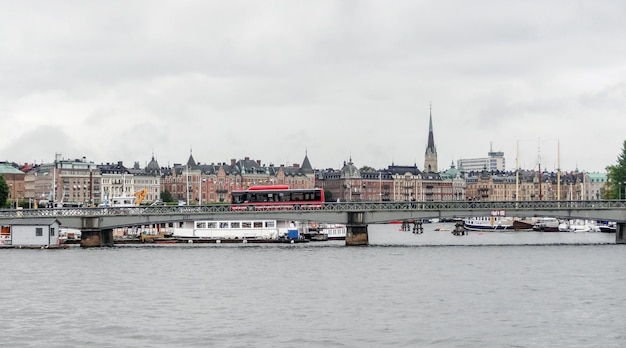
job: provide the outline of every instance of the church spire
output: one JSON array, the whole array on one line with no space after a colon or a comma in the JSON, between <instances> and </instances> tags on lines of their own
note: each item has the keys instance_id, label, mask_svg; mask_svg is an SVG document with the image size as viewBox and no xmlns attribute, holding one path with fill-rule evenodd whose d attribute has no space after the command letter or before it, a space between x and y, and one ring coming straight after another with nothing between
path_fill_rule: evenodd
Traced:
<instances>
[{"instance_id":1,"label":"church spire","mask_svg":"<svg viewBox=\"0 0 626 348\"><path fill-rule=\"evenodd\" d=\"M424 171L429 172L438 172L437 161L437 153L434 141L434 135L432 123L432 104L431 102L429 112L429 129L428 140L426 149L425 154Z\"/></svg>"}]
</instances>

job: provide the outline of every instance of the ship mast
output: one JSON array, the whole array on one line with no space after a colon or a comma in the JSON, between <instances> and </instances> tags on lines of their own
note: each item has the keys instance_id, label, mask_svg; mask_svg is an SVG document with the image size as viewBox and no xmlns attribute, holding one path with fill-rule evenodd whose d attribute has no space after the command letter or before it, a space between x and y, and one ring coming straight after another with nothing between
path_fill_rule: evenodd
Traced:
<instances>
[{"instance_id":1,"label":"ship mast","mask_svg":"<svg viewBox=\"0 0 626 348\"><path fill-rule=\"evenodd\" d=\"M538 170L539 188L539 199L541 202L542 198L542 179L541 164L540 145L540 141L538 144Z\"/></svg>"},{"instance_id":2,"label":"ship mast","mask_svg":"<svg viewBox=\"0 0 626 348\"><path fill-rule=\"evenodd\" d=\"M560 201L561 193L560 194L561 189L560 176L560 142L557 138L557 200Z\"/></svg>"},{"instance_id":3,"label":"ship mast","mask_svg":"<svg viewBox=\"0 0 626 348\"><path fill-rule=\"evenodd\" d=\"M516 201L519 201L519 140L517 141L516 156L516 194L515 192Z\"/></svg>"}]
</instances>

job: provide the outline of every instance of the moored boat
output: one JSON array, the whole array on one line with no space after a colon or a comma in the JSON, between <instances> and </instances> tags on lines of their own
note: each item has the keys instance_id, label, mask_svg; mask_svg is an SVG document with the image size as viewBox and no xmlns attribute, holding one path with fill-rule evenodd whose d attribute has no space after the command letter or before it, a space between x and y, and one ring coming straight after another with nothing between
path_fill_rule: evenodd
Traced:
<instances>
[{"instance_id":1,"label":"moored boat","mask_svg":"<svg viewBox=\"0 0 626 348\"><path fill-rule=\"evenodd\" d=\"M320 227L320 231L326 235L328 240L343 240L346 238L347 230L347 226L343 224L321 224Z\"/></svg>"},{"instance_id":2,"label":"moored boat","mask_svg":"<svg viewBox=\"0 0 626 348\"><path fill-rule=\"evenodd\" d=\"M317 222L309 222L307 231L302 234L303 237L308 240L313 241L324 241L328 240L328 236L324 233Z\"/></svg>"},{"instance_id":3,"label":"moored boat","mask_svg":"<svg viewBox=\"0 0 626 348\"><path fill-rule=\"evenodd\" d=\"M305 232L304 225L298 222L279 220L247 220L225 221L203 220L183 223L183 227L174 228L172 235L173 238L221 239L264 239L268 240L287 239L299 239Z\"/></svg>"},{"instance_id":4,"label":"moored boat","mask_svg":"<svg viewBox=\"0 0 626 348\"><path fill-rule=\"evenodd\" d=\"M607 223L602 223L598 224L598 229L599 227L600 232L610 233L614 233L616 232L616 228L617 226L615 222L605 222Z\"/></svg>"},{"instance_id":5,"label":"moored boat","mask_svg":"<svg viewBox=\"0 0 626 348\"><path fill-rule=\"evenodd\" d=\"M559 226L560 222L558 219L550 217L544 217L542 218L538 218L535 222L532 229L535 231L544 232L559 232Z\"/></svg>"},{"instance_id":6,"label":"moored boat","mask_svg":"<svg viewBox=\"0 0 626 348\"><path fill-rule=\"evenodd\" d=\"M517 231L528 231L532 230L534 225L534 221L529 219L514 219L513 222L513 229Z\"/></svg>"},{"instance_id":7,"label":"moored boat","mask_svg":"<svg viewBox=\"0 0 626 348\"><path fill-rule=\"evenodd\" d=\"M558 229L562 232L601 232L600 228L593 222L585 220L570 220L568 221L564 221L560 223Z\"/></svg>"},{"instance_id":8,"label":"moored boat","mask_svg":"<svg viewBox=\"0 0 626 348\"><path fill-rule=\"evenodd\" d=\"M472 231L485 231L508 230L513 230L513 219L509 217L499 216L488 216L484 217L473 217L464 219L463 221L464 229Z\"/></svg>"}]
</instances>

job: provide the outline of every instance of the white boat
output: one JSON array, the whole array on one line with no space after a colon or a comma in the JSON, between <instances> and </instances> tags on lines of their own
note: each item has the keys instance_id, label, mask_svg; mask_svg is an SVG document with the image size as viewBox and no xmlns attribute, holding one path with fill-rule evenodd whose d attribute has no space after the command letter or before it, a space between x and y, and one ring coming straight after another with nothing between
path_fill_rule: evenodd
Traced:
<instances>
[{"instance_id":1,"label":"white boat","mask_svg":"<svg viewBox=\"0 0 626 348\"><path fill-rule=\"evenodd\" d=\"M593 221L583 220L568 220L570 221L565 221L559 224L558 230L562 232L600 232L600 228Z\"/></svg>"},{"instance_id":2,"label":"white boat","mask_svg":"<svg viewBox=\"0 0 626 348\"><path fill-rule=\"evenodd\" d=\"M542 218L538 218L533 226L533 230L535 231L546 232L558 232L559 230L560 221L556 218L550 217L544 217Z\"/></svg>"},{"instance_id":3,"label":"white boat","mask_svg":"<svg viewBox=\"0 0 626 348\"><path fill-rule=\"evenodd\" d=\"M203 220L183 223L183 227L178 227L173 229L172 237L177 238L221 239L259 239L274 240L282 238L294 239L298 239L303 232L305 225L298 222L277 220L243 220L225 221Z\"/></svg>"},{"instance_id":4,"label":"white boat","mask_svg":"<svg viewBox=\"0 0 626 348\"><path fill-rule=\"evenodd\" d=\"M465 230L476 231L484 231L507 230L514 230L513 225L514 221L512 217L496 216L486 216L482 217L475 217L467 218L463 220Z\"/></svg>"},{"instance_id":5,"label":"white boat","mask_svg":"<svg viewBox=\"0 0 626 348\"><path fill-rule=\"evenodd\" d=\"M68 240L80 240L81 238L81 231L80 229L70 228L65 228L63 227L59 229L59 239L62 244Z\"/></svg>"},{"instance_id":6,"label":"white boat","mask_svg":"<svg viewBox=\"0 0 626 348\"><path fill-rule=\"evenodd\" d=\"M327 235L327 240L345 240L347 232L347 226L343 224L320 224L320 232Z\"/></svg>"},{"instance_id":7,"label":"white boat","mask_svg":"<svg viewBox=\"0 0 626 348\"><path fill-rule=\"evenodd\" d=\"M615 233L617 225L616 222L602 222L598 224L600 231L600 232L613 233Z\"/></svg>"}]
</instances>

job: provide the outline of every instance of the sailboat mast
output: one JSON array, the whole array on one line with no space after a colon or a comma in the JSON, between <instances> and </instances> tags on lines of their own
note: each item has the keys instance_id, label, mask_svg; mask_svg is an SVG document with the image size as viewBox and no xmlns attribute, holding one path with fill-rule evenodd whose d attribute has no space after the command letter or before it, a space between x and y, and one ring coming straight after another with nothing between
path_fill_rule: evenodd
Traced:
<instances>
[{"instance_id":1,"label":"sailboat mast","mask_svg":"<svg viewBox=\"0 0 626 348\"><path fill-rule=\"evenodd\" d=\"M561 196L561 192L560 173L561 175L560 168L560 142L557 138L557 200L560 200Z\"/></svg>"},{"instance_id":2,"label":"sailboat mast","mask_svg":"<svg viewBox=\"0 0 626 348\"><path fill-rule=\"evenodd\" d=\"M539 200L542 200L542 179L541 164L540 145L540 140L539 138L538 145L538 169L539 189Z\"/></svg>"},{"instance_id":3,"label":"sailboat mast","mask_svg":"<svg viewBox=\"0 0 626 348\"><path fill-rule=\"evenodd\" d=\"M515 192L516 201L519 201L519 140L517 141L516 156L516 194Z\"/></svg>"}]
</instances>

